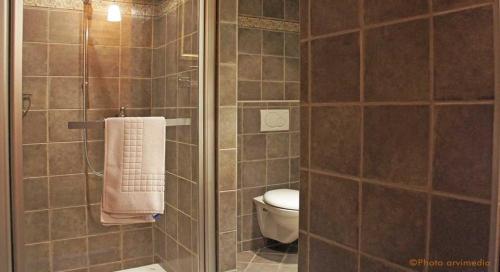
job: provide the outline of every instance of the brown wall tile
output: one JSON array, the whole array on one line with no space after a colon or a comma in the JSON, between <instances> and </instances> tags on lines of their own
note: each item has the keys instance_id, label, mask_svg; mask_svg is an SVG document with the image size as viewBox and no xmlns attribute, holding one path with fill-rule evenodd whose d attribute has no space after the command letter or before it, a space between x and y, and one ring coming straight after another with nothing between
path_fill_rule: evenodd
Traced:
<instances>
[{"instance_id":1,"label":"brown wall tile","mask_svg":"<svg viewBox=\"0 0 500 272\"><path fill-rule=\"evenodd\" d=\"M152 231L151 227L146 229L142 229L129 231L124 232L123 237L123 258L127 259L128 258L134 258L146 256L152 256L153 252L152 244L153 242Z\"/></svg>"},{"instance_id":2,"label":"brown wall tile","mask_svg":"<svg viewBox=\"0 0 500 272\"><path fill-rule=\"evenodd\" d=\"M364 15L364 19L366 23L378 23L402 18L406 17L410 17L420 15L428 12L428 0L391 0L387 1L371 0L365 0L364 5L365 14Z\"/></svg>"},{"instance_id":3,"label":"brown wall tile","mask_svg":"<svg viewBox=\"0 0 500 272\"><path fill-rule=\"evenodd\" d=\"M299 13L299 0L285 0L285 7L284 16L285 20L299 21L300 18Z\"/></svg>"},{"instance_id":4,"label":"brown wall tile","mask_svg":"<svg viewBox=\"0 0 500 272\"><path fill-rule=\"evenodd\" d=\"M219 242L218 261L219 259L218 266L218 271L227 271L236 268L236 231L230 232L219 235Z\"/></svg>"},{"instance_id":5,"label":"brown wall tile","mask_svg":"<svg viewBox=\"0 0 500 272\"><path fill-rule=\"evenodd\" d=\"M440 11L450 9L459 8L463 7L470 6L477 4L492 2L491 0L433 0L433 9L437 11Z\"/></svg>"},{"instance_id":6,"label":"brown wall tile","mask_svg":"<svg viewBox=\"0 0 500 272\"><path fill-rule=\"evenodd\" d=\"M56 239L72 238L82 236L86 234L86 228L85 224L86 218L85 211L85 207L77 207L75 208L68 208L53 210L52 209L50 213L51 235L51 239L55 240Z\"/></svg>"},{"instance_id":7,"label":"brown wall tile","mask_svg":"<svg viewBox=\"0 0 500 272\"><path fill-rule=\"evenodd\" d=\"M284 59L280 57L275 57L263 56L262 59L262 79L265 80L283 81L284 79ZM246 67L249 69L253 69L254 70L259 68L257 67Z\"/></svg>"},{"instance_id":8,"label":"brown wall tile","mask_svg":"<svg viewBox=\"0 0 500 272\"><path fill-rule=\"evenodd\" d=\"M374 259L367 257L363 256L362 255L360 265L361 263L361 272L401 272L406 271L399 268L394 267L396 266L391 266L385 263L380 262Z\"/></svg>"},{"instance_id":9,"label":"brown wall tile","mask_svg":"<svg viewBox=\"0 0 500 272\"><path fill-rule=\"evenodd\" d=\"M265 159L260 161L256 161L240 162L238 172L241 179L239 187L242 188L260 186L264 186L266 183L266 163Z\"/></svg>"},{"instance_id":10,"label":"brown wall tile","mask_svg":"<svg viewBox=\"0 0 500 272\"><path fill-rule=\"evenodd\" d=\"M43 209L48 207L48 183L47 178L30 178L23 181L24 206L25 211Z\"/></svg>"},{"instance_id":11,"label":"brown wall tile","mask_svg":"<svg viewBox=\"0 0 500 272\"><path fill-rule=\"evenodd\" d=\"M23 146L23 171L24 177L38 177L47 175L47 144L40 144L38 145L27 145Z\"/></svg>"},{"instance_id":12,"label":"brown wall tile","mask_svg":"<svg viewBox=\"0 0 500 272\"><path fill-rule=\"evenodd\" d=\"M221 0L219 3L219 16L220 21L235 22L237 19L237 14L238 0Z\"/></svg>"},{"instance_id":13,"label":"brown wall tile","mask_svg":"<svg viewBox=\"0 0 500 272\"><path fill-rule=\"evenodd\" d=\"M243 100L260 100L261 98L261 83L257 81L238 81L238 100L242 101Z\"/></svg>"},{"instance_id":14,"label":"brown wall tile","mask_svg":"<svg viewBox=\"0 0 500 272\"><path fill-rule=\"evenodd\" d=\"M334 172L342 174L355 175L359 174L360 150L360 140L361 116L359 108L355 107L341 106L343 107L313 107L311 117L311 168L321 170Z\"/></svg>"},{"instance_id":15,"label":"brown wall tile","mask_svg":"<svg viewBox=\"0 0 500 272\"><path fill-rule=\"evenodd\" d=\"M31 109L47 109L47 78L39 77L23 77L22 84L23 94L31 94Z\"/></svg>"},{"instance_id":16,"label":"brown wall tile","mask_svg":"<svg viewBox=\"0 0 500 272\"><path fill-rule=\"evenodd\" d=\"M472 203L467 201L449 199L442 197L432 197L432 203L430 253L430 258L440 260L473 260L488 259L489 228L490 206L488 205ZM446 269L439 269L439 271L457 271L453 268ZM430 271L438 271L438 269L430 269Z\"/></svg>"},{"instance_id":17,"label":"brown wall tile","mask_svg":"<svg viewBox=\"0 0 500 272\"><path fill-rule=\"evenodd\" d=\"M398 101L429 100L429 79L430 75L429 66L429 24L428 20L418 20L405 23L387 26L373 29L366 32L365 73L365 98L369 101Z\"/></svg>"},{"instance_id":18,"label":"brown wall tile","mask_svg":"<svg viewBox=\"0 0 500 272\"><path fill-rule=\"evenodd\" d=\"M219 190L232 190L236 189L236 175L237 171L236 166L237 162L236 154L236 150L220 150L219 153L219 164L218 162L219 171L218 169L219 176L218 178Z\"/></svg>"},{"instance_id":19,"label":"brown wall tile","mask_svg":"<svg viewBox=\"0 0 500 272\"><path fill-rule=\"evenodd\" d=\"M83 147L81 143L54 143L49 145L49 160L49 173L52 175L59 175L66 174L83 173L83 155L82 151Z\"/></svg>"},{"instance_id":20,"label":"brown wall tile","mask_svg":"<svg viewBox=\"0 0 500 272\"><path fill-rule=\"evenodd\" d=\"M221 192L219 195L219 231L224 232L231 231L236 229L236 200L237 202L236 195L236 191L228 191L226 192Z\"/></svg>"},{"instance_id":21,"label":"brown wall tile","mask_svg":"<svg viewBox=\"0 0 500 272\"><path fill-rule=\"evenodd\" d=\"M312 196L310 204L310 231L321 236L335 241L353 248L357 248L358 240L358 194L359 186L357 182L318 174L312 174L310 184L310 192Z\"/></svg>"},{"instance_id":22,"label":"brown wall tile","mask_svg":"<svg viewBox=\"0 0 500 272\"><path fill-rule=\"evenodd\" d=\"M361 233L362 237L361 246L362 251L404 266L409 266L409 260L423 258L425 255L426 218L427 208L426 198L425 194L395 189L391 189L377 185L363 184L362 215L362 224Z\"/></svg>"},{"instance_id":23,"label":"brown wall tile","mask_svg":"<svg viewBox=\"0 0 500 272\"><path fill-rule=\"evenodd\" d=\"M120 84L118 79L112 78L90 78L89 81L88 101L88 105L89 109L118 108L119 104ZM123 91L124 93L130 90L129 80L123 79L122 82L124 82L123 87Z\"/></svg>"},{"instance_id":24,"label":"brown wall tile","mask_svg":"<svg viewBox=\"0 0 500 272\"><path fill-rule=\"evenodd\" d=\"M225 24L220 24L219 29L219 40L220 44L219 53L219 59L220 63L231 63L236 64L236 54L238 50L236 36L237 38L237 28L235 24L227 24L223 23Z\"/></svg>"},{"instance_id":25,"label":"brown wall tile","mask_svg":"<svg viewBox=\"0 0 500 272\"><path fill-rule=\"evenodd\" d=\"M70 269L84 267L87 263L87 259L86 254L87 250L86 239L82 238L76 239L59 241L52 243L52 259L53 269L57 271L60 270Z\"/></svg>"},{"instance_id":26,"label":"brown wall tile","mask_svg":"<svg viewBox=\"0 0 500 272\"><path fill-rule=\"evenodd\" d=\"M364 176L366 177L383 181L416 186L425 186L427 183L429 152L429 125L430 119L428 107L420 106L413 107L407 106L385 106L383 107L366 107L364 114L364 152Z\"/></svg>"},{"instance_id":27,"label":"brown wall tile","mask_svg":"<svg viewBox=\"0 0 500 272\"><path fill-rule=\"evenodd\" d=\"M47 111L30 111L24 116L23 123L23 133L22 131L23 139L23 144L39 143L43 143L47 142Z\"/></svg>"},{"instance_id":28,"label":"brown wall tile","mask_svg":"<svg viewBox=\"0 0 500 272\"><path fill-rule=\"evenodd\" d=\"M114 22L109 22L107 19L107 15L103 13L95 13L92 15L92 19L89 26L89 44L94 45L103 45L116 46L120 45L120 23ZM121 18L125 19L125 16Z\"/></svg>"},{"instance_id":29,"label":"brown wall tile","mask_svg":"<svg viewBox=\"0 0 500 272\"><path fill-rule=\"evenodd\" d=\"M24 212L24 238L26 243L34 243L41 242L49 240L49 215L48 211L39 211L35 212Z\"/></svg>"},{"instance_id":30,"label":"brown wall tile","mask_svg":"<svg viewBox=\"0 0 500 272\"><path fill-rule=\"evenodd\" d=\"M81 27L83 16L81 12L65 11L55 10L49 11L49 41L53 43L65 43L76 44L80 43L81 35Z\"/></svg>"},{"instance_id":31,"label":"brown wall tile","mask_svg":"<svg viewBox=\"0 0 500 272\"><path fill-rule=\"evenodd\" d=\"M282 56L284 51L284 33L282 32L268 31L263 31L262 53L268 55L277 55Z\"/></svg>"},{"instance_id":32,"label":"brown wall tile","mask_svg":"<svg viewBox=\"0 0 500 272\"><path fill-rule=\"evenodd\" d=\"M241 55L241 53L238 57L238 78L242 80L260 80L261 78L261 57L258 55Z\"/></svg>"},{"instance_id":33,"label":"brown wall tile","mask_svg":"<svg viewBox=\"0 0 500 272\"><path fill-rule=\"evenodd\" d=\"M313 272L318 271L324 272L329 271L334 271L353 272L357 271L357 259L356 254L352 252L317 239L311 238L309 242L309 271Z\"/></svg>"},{"instance_id":34,"label":"brown wall tile","mask_svg":"<svg viewBox=\"0 0 500 272\"><path fill-rule=\"evenodd\" d=\"M264 0L239 0L238 10L238 14L243 15L260 16L262 15L263 3Z\"/></svg>"},{"instance_id":35,"label":"brown wall tile","mask_svg":"<svg viewBox=\"0 0 500 272\"><path fill-rule=\"evenodd\" d=\"M23 76L40 76L47 75L48 50L48 46L46 44L32 43L23 43L23 53L22 51L23 58L23 62L22 70Z\"/></svg>"},{"instance_id":36,"label":"brown wall tile","mask_svg":"<svg viewBox=\"0 0 500 272\"><path fill-rule=\"evenodd\" d=\"M288 183L290 180L289 174L290 172L290 162L288 158L286 159L282 159L268 160L267 163L267 183L268 185L275 184L279 184Z\"/></svg>"},{"instance_id":37,"label":"brown wall tile","mask_svg":"<svg viewBox=\"0 0 500 272\"><path fill-rule=\"evenodd\" d=\"M309 43L301 43L300 48L300 56L301 66L300 71L301 69L300 78L300 101L303 103L309 102Z\"/></svg>"},{"instance_id":38,"label":"brown wall tile","mask_svg":"<svg viewBox=\"0 0 500 272\"><path fill-rule=\"evenodd\" d=\"M90 237L88 242L89 246L89 263L92 265L96 264L107 263L120 260L121 248L121 239L119 233L115 233L111 234L107 234L96 236Z\"/></svg>"},{"instance_id":39,"label":"brown wall tile","mask_svg":"<svg viewBox=\"0 0 500 272\"><path fill-rule=\"evenodd\" d=\"M152 19L145 17L136 17L124 16L122 20L121 31L122 38L121 39L122 45L130 46L135 47L151 47L153 35L152 34L153 28Z\"/></svg>"},{"instance_id":40,"label":"brown wall tile","mask_svg":"<svg viewBox=\"0 0 500 272\"><path fill-rule=\"evenodd\" d=\"M441 100L469 100L490 99L493 97L494 83L494 78L493 67L494 63L493 52L493 15L491 7L483 7L476 9L453 13L441 16L437 16L434 21L435 27L434 35L435 39L434 51L435 57L435 79L434 83L435 93L435 98Z\"/></svg>"},{"instance_id":41,"label":"brown wall tile","mask_svg":"<svg viewBox=\"0 0 500 272\"><path fill-rule=\"evenodd\" d=\"M242 28L238 28L238 53L260 54L262 49L262 31L258 29Z\"/></svg>"},{"instance_id":42,"label":"brown wall tile","mask_svg":"<svg viewBox=\"0 0 500 272\"><path fill-rule=\"evenodd\" d=\"M23 42L46 42L48 38L48 14L47 10L26 8L23 11Z\"/></svg>"},{"instance_id":43,"label":"brown wall tile","mask_svg":"<svg viewBox=\"0 0 500 272\"><path fill-rule=\"evenodd\" d=\"M49 92L48 103L50 109L80 109L82 105L81 79L77 78L63 77L53 77L49 79L49 86L48 88Z\"/></svg>"},{"instance_id":44,"label":"brown wall tile","mask_svg":"<svg viewBox=\"0 0 500 272\"><path fill-rule=\"evenodd\" d=\"M24 264L23 264L26 271L35 272L50 271L50 249L49 243L43 243L41 244L26 245L25 248L24 246L26 259Z\"/></svg>"},{"instance_id":45,"label":"brown wall tile","mask_svg":"<svg viewBox=\"0 0 500 272\"><path fill-rule=\"evenodd\" d=\"M310 2L310 23L311 35L314 36L331 33L344 30L352 29L358 27L358 17L359 1L354 0L338 1L332 2L328 0L316 0Z\"/></svg>"},{"instance_id":46,"label":"brown wall tile","mask_svg":"<svg viewBox=\"0 0 500 272\"><path fill-rule=\"evenodd\" d=\"M48 124L49 136L49 141L54 142L77 141L82 139L82 131L78 130L68 130L68 122L73 121L77 121L82 120L82 111L78 110L49 110L49 120ZM44 122L44 126L46 125Z\"/></svg>"},{"instance_id":47,"label":"brown wall tile","mask_svg":"<svg viewBox=\"0 0 500 272\"><path fill-rule=\"evenodd\" d=\"M51 44L49 47L49 75L54 76L80 76L80 66L78 65L79 61L80 51L80 45L75 45Z\"/></svg>"},{"instance_id":48,"label":"brown wall tile","mask_svg":"<svg viewBox=\"0 0 500 272\"><path fill-rule=\"evenodd\" d=\"M85 194L86 196L86 181L84 175L73 175L69 176L63 176L51 177L49 178L50 188L50 204L51 208L72 206L85 205L86 203Z\"/></svg>"},{"instance_id":49,"label":"brown wall tile","mask_svg":"<svg viewBox=\"0 0 500 272\"><path fill-rule=\"evenodd\" d=\"M125 106L131 108L149 108L151 105L151 81L147 79L122 79L120 82L120 106Z\"/></svg>"},{"instance_id":50,"label":"brown wall tile","mask_svg":"<svg viewBox=\"0 0 500 272\"><path fill-rule=\"evenodd\" d=\"M284 17L284 0L262 0L263 2L263 8L262 6L263 12L263 16L266 17L274 18L279 19L283 19Z\"/></svg>"},{"instance_id":51,"label":"brown wall tile","mask_svg":"<svg viewBox=\"0 0 500 272\"><path fill-rule=\"evenodd\" d=\"M148 48L129 48L122 51L121 60L120 72L122 76L141 77L151 77L151 66L152 50Z\"/></svg>"},{"instance_id":52,"label":"brown wall tile","mask_svg":"<svg viewBox=\"0 0 500 272\"><path fill-rule=\"evenodd\" d=\"M360 75L359 70L359 61L360 63L358 33L352 33L339 36L314 40L311 45L311 98L313 102L359 101L359 79Z\"/></svg>"},{"instance_id":53,"label":"brown wall tile","mask_svg":"<svg viewBox=\"0 0 500 272\"><path fill-rule=\"evenodd\" d=\"M447 192L488 199L490 198L491 190L493 121L493 107L489 105L475 105L470 106L447 106L437 107L436 116L434 164L433 185L434 189Z\"/></svg>"},{"instance_id":54,"label":"brown wall tile","mask_svg":"<svg viewBox=\"0 0 500 272\"><path fill-rule=\"evenodd\" d=\"M244 160L250 160L265 159L266 157L266 136L264 135L246 135L244 136L243 137L243 146L251 146L252 148L243 149L242 158Z\"/></svg>"}]
</instances>

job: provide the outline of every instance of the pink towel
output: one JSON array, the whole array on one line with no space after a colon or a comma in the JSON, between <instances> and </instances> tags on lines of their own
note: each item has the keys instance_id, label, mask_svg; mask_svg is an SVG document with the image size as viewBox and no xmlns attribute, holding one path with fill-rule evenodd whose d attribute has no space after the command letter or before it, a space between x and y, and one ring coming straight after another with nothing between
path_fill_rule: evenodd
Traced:
<instances>
[{"instance_id":1,"label":"pink towel","mask_svg":"<svg viewBox=\"0 0 500 272\"><path fill-rule=\"evenodd\" d=\"M164 214L164 179L165 157L165 119L161 117L119 117L117 118L106 118L105 123L105 148L104 181L101 215L101 222L105 225L109 225L154 222L154 214Z\"/></svg>"}]
</instances>

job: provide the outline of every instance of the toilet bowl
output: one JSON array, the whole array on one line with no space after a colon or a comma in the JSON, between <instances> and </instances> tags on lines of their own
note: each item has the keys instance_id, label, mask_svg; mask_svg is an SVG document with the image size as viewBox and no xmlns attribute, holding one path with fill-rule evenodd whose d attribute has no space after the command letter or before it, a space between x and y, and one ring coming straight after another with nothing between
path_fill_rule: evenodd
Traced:
<instances>
[{"instance_id":1,"label":"toilet bowl","mask_svg":"<svg viewBox=\"0 0 500 272\"><path fill-rule=\"evenodd\" d=\"M299 229L299 191L287 189L279 189L266 192L265 194L254 198L254 202L256 206L259 227L264 237L276 240L282 243L290 243L298 239Z\"/></svg>"}]
</instances>

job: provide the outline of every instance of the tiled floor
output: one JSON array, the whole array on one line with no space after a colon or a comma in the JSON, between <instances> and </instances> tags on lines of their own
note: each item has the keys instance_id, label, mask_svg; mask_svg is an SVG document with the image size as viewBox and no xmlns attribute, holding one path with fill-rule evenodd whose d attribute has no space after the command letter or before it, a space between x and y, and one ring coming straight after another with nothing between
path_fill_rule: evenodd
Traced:
<instances>
[{"instance_id":1,"label":"tiled floor","mask_svg":"<svg viewBox=\"0 0 500 272\"><path fill-rule=\"evenodd\" d=\"M298 247L296 243L291 245L283 245L261 249L254 251L246 251L238 253L238 263L237 272L296 272L298 271L297 265L298 261Z\"/></svg>"}]
</instances>

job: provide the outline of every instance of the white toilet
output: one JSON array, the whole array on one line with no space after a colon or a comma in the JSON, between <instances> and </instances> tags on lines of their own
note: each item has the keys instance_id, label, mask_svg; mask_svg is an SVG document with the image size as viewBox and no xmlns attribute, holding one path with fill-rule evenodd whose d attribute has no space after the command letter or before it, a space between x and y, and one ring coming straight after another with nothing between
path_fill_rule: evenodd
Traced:
<instances>
[{"instance_id":1,"label":"white toilet","mask_svg":"<svg viewBox=\"0 0 500 272\"><path fill-rule=\"evenodd\" d=\"M263 196L254 197L254 203L256 204L258 223L261 231L264 237L276 240L282 243L291 243L298 239L299 229L299 190L283 189L277 189L266 192Z\"/></svg>"}]
</instances>

